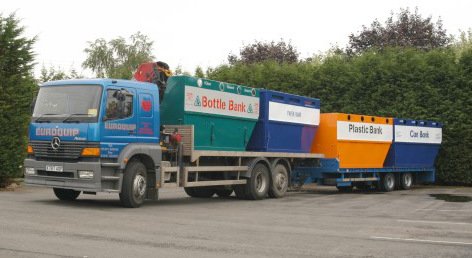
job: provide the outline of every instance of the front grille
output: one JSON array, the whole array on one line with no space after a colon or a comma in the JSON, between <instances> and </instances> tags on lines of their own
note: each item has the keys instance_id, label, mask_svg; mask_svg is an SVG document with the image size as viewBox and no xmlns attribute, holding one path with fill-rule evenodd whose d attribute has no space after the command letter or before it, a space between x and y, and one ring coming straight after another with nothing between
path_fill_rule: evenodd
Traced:
<instances>
[{"instance_id":1,"label":"front grille","mask_svg":"<svg viewBox=\"0 0 472 258\"><path fill-rule=\"evenodd\" d=\"M82 149L86 147L99 147L99 144L94 142L86 142L82 141L70 142L62 141L59 148L56 150L53 149L51 145L51 141L31 141L30 144L33 147L34 155L39 158L46 158L54 160L57 159L67 159L74 160L79 158L81 153Z\"/></svg>"},{"instance_id":2,"label":"front grille","mask_svg":"<svg viewBox=\"0 0 472 258\"><path fill-rule=\"evenodd\" d=\"M43 176L59 177L74 178L74 173L72 172L55 172L42 170L38 170L37 173L38 175Z\"/></svg>"}]
</instances>

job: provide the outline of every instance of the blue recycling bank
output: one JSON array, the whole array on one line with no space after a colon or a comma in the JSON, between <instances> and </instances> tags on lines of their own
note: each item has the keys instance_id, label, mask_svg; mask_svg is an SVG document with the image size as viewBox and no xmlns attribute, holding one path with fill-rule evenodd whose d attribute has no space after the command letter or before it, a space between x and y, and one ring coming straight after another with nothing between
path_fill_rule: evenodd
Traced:
<instances>
[{"instance_id":1,"label":"blue recycling bank","mask_svg":"<svg viewBox=\"0 0 472 258\"><path fill-rule=\"evenodd\" d=\"M270 90L260 90L260 109L259 118L248 145L247 150L254 151L281 152L286 152L309 153L311 148L311 144L315 136L319 124L320 110L320 99L304 97Z\"/></svg>"},{"instance_id":2,"label":"blue recycling bank","mask_svg":"<svg viewBox=\"0 0 472 258\"><path fill-rule=\"evenodd\" d=\"M394 139L384 164L385 167L433 167L434 165L435 159L438 153L442 139L442 124L437 122L429 121L406 119L394 118Z\"/></svg>"}]
</instances>

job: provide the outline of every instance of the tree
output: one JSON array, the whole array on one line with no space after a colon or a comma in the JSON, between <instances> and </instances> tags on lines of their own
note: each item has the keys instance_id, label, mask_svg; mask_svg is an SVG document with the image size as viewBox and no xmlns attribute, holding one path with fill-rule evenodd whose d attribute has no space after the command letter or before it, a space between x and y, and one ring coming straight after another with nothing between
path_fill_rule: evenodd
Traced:
<instances>
[{"instance_id":1,"label":"tree","mask_svg":"<svg viewBox=\"0 0 472 258\"><path fill-rule=\"evenodd\" d=\"M0 145L2 149L0 152L0 186L8 181L9 178L21 175L20 167L26 154L26 134L31 102L35 85L32 74L34 55L32 49L37 37L28 38L23 35L24 31L24 27L20 26L20 22L13 13L5 17L0 13L0 127L2 128L0 136Z\"/></svg>"},{"instance_id":2,"label":"tree","mask_svg":"<svg viewBox=\"0 0 472 258\"><path fill-rule=\"evenodd\" d=\"M447 36L446 31L443 27L442 20L438 19L434 24L431 17L423 18L418 12L417 7L413 13L408 9L400 9L400 12L394 17L394 12L385 22L385 24L381 24L376 18L369 28L363 25L362 31L356 35L352 34L349 37L349 44L346 51L351 54L363 52L371 48L376 48L381 50L387 47L411 47L424 50L430 50L435 48L447 46L451 41L451 37Z\"/></svg>"},{"instance_id":3,"label":"tree","mask_svg":"<svg viewBox=\"0 0 472 258\"><path fill-rule=\"evenodd\" d=\"M467 31L461 31L459 38L454 42L453 47L457 54L458 59L461 58L462 54L467 51L472 49L472 29L470 29L466 32Z\"/></svg>"},{"instance_id":4,"label":"tree","mask_svg":"<svg viewBox=\"0 0 472 258\"><path fill-rule=\"evenodd\" d=\"M82 66L91 70L96 73L97 77L102 77L128 79L132 78L132 72L136 69L139 64L152 61L155 57L151 54L153 42L149 40L149 38L139 32L130 36L130 44L122 37L118 37L107 42L105 39L101 38L92 42L88 42L89 46L84 50L87 55L87 57Z\"/></svg>"},{"instance_id":5,"label":"tree","mask_svg":"<svg viewBox=\"0 0 472 258\"><path fill-rule=\"evenodd\" d=\"M43 64L41 71L40 77L39 77L38 81L40 84L48 81L58 80L73 79L83 78L83 76L78 74L76 70L72 68L69 73L67 73L63 70L62 69L51 66L47 69Z\"/></svg>"},{"instance_id":6,"label":"tree","mask_svg":"<svg viewBox=\"0 0 472 258\"><path fill-rule=\"evenodd\" d=\"M269 42L264 42L256 41L251 44L243 46L240 50L240 57L233 54L228 55L228 60L230 64L242 63L246 64L257 63L265 61L271 60L275 61L279 63L293 63L298 61L299 54L294 46L292 46L290 42L288 43L284 42L282 38L278 43L273 41Z\"/></svg>"},{"instance_id":7,"label":"tree","mask_svg":"<svg viewBox=\"0 0 472 258\"><path fill-rule=\"evenodd\" d=\"M194 76L196 77L203 78L205 77L205 75L202 68L200 66L196 66L198 67L196 68Z\"/></svg>"}]
</instances>

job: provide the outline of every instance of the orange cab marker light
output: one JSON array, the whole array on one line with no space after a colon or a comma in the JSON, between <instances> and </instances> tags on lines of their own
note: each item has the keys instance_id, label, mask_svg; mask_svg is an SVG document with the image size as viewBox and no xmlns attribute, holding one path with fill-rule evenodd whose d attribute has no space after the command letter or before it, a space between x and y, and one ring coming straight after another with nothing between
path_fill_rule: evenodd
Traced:
<instances>
[{"instance_id":1,"label":"orange cab marker light","mask_svg":"<svg viewBox=\"0 0 472 258\"><path fill-rule=\"evenodd\" d=\"M96 148L96 147L94 148L83 148L81 154L81 156L94 157L96 157L100 156L100 148Z\"/></svg>"},{"instance_id":2,"label":"orange cab marker light","mask_svg":"<svg viewBox=\"0 0 472 258\"><path fill-rule=\"evenodd\" d=\"M27 153L29 154L33 154L34 153L33 148L31 145L28 145L27 148Z\"/></svg>"}]
</instances>

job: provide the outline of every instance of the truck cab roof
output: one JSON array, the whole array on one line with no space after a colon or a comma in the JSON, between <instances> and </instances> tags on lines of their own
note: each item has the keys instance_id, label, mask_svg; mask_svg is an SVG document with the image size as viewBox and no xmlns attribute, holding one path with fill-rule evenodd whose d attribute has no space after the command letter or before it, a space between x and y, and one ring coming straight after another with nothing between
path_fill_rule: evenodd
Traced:
<instances>
[{"instance_id":1,"label":"truck cab roof","mask_svg":"<svg viewBox=\"0 0 472 258\"><path fill-rule=\"evenodd\" d=\"M130 80L112 79L70 79L66 80L59 80L46 82L40 86L52 86L75 85L95 85L110 86L115 85L125 87L130 87L138 89L149 90L155 90L158 88L155 84Z\"/></svg>"}]
</instances>

